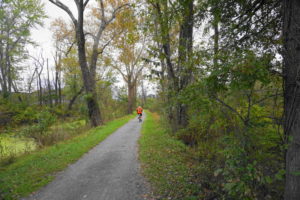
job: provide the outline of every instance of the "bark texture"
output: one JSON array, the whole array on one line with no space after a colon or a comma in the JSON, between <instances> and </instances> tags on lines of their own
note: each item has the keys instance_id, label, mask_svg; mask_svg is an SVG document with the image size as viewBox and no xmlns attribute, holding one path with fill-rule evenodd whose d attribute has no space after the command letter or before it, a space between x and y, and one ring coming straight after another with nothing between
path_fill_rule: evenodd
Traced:
<instances>
[{"instance_id":1,"label":"bark texture","mask_svg":"<svg viewBox=\"0 0 300 200\"><path fill-rule=\"evenodd\" d=\"M286 179L284 200L296 200L300 199L300 144L300 80L300 25L300 0L283 0L283 9L284 13L283 26L284 51L283 55L284 61L284 67L283 71L284 75L284 118L285 116L284 127L285 135L288 143L288 147L286 155Z\"/></svg>"},{"instance_id":2,"label":"bark texture","mask_svg":"<svg viewBox=\"0 0 300 200\"><path fill-rule=\"evenodd\" d=\"M193 19L193 0L188 0L186 1L187 5L184 8L182 12L183 16L183 20L180 28L179 43L179 47L178 51L179 57L178 61L179 79L180 80L179 85L179 92L188 86L192 78L192 59L193 51L192 53L193 39L193 24L194 26ZM179 128L183 128L187 126L188 124L187 105L185 105L179 102L178 104L177 111L177 121Z\"/></svg>"},{"instance_id":3,"label":"bark texture","mask_svg":"<svg viewBox=\"0 0 300 200\"><path fill-rule=\"evenodd\" d=\"M136 106L136 82L134 83L130 82L126 83L128 84L128 114L132 114L133 111L135 106Z\"/></svg>"},{"instance_id":4,"label":"bark texture","mask_svg":"<svg viewBox=\"0 0 300 200\"><path fill-rule=\"evenodd\" d=\"M78 13L78 20L76 28L76 38L78 50L79 62L82 74L84 86L87 94L87 98L88 112L92 127L93 126L98 126L102 124L103 124L100 111L99 106L97 102L97 97L95 85L95 80L94 76L88 67L85 49L85 36L83 28L84 9L84 5L82 0L77 3Z\"/></svg>"}]
</instances>

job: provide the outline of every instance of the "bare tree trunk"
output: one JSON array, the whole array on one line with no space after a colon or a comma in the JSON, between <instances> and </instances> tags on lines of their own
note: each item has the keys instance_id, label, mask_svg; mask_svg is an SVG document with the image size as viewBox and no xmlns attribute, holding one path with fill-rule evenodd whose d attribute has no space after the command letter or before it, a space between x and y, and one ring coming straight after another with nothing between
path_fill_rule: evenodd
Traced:
<instances>
[{"instance_id":1,"label":"bare tree trunk","mask_svg":"<svg viewBox=\"0 0 300 200\"><path fill-rule=\"evenodd\" d=\"M58 105L58 73L56 69L55 74L55 80L54 84L55 96L55 105Z\"/></svg>"},{"instance_id":2,"label":"bare tree trunk","mask_svg":"<svg viewBox=\"0 0 300 200\"><path fill-rule=\"evenodd\" d=\"M61 60L61 56L59 56L61 55L57 56L57 60L55 60L55 89L55 103L56 105L60 104L61 106L62 102L62 98L61 85L61 68L60 64Z\"/></svg>"},{"instance_id":3,"label":"bare tree trunk","mask_svg":"<svg viewBox=\"0 0 300 200\"><path fill-rule=\"evenodd\" d=\"M135 103L134 98L135 100L134 94L135 96L135 91L134 93L135 88L134 84L130 82L128 82L128 107L127 112L128 114L132 114L133 110L133 107Z\"/></svg>"},{"instance_id":4,"label":"bare tree trunk","mask_svg":"<svg viewBox=\"0 0 300 200\"><path fill-rule=\"evenodd\" d=\"M50 80L49 69L48 58L47 61L47 78L48 92L48 101L51 108L53 106L52 102L52 98L51 85Z\"/></svg>"},{"instance_id":5,"label":"bare tree trunk","mask_svg":"<svg viewBox=\"0 0 300 200\"><path fill-rule=\"evenodd\" d=\"M70 101L68 106L68 110L72 110L72 107L79 95L81 95L84 90L84 87L82 87L79 92L78 92L74 95Z\"/></svg>"},{"instance_id":6,"label":"bare tree trunk","mask_svg":"<svg viewBox=\"0 0 300 200\"><path fill-rule=\"evenodd\" d=\"M12 74L11 65L10 58L8 55L7 60L7 66L8 80L8 91L7 96L11 96L10 95L12 92Z\"/></svg>"},{"instance_id":7,"label":"bare tree trunk","mask_svg":"<svg viewBox=\"0 0 300 200\"><path fill-rule=\"evenodd\" d=\"M60 106L62 103L62 94L61 81L62 83L61 78L61 72L59 69L58 76L58 96Z\"/></svg>"},{"instance_id":8,"label":"bare tree trunk","mask_svg":"<svg viewBox=\"0 0 300 200\"><path fill-rule=\"evenodd\" d=\"M137 82L136 80L133 84L134 89L133 102L133 111L137 105L136 106L137 100Z\"/></svg>"},{"instance_id":9,"label":"bare tree trunk","mask_svg":"<svg viewBox=\"0 0 300 200\"><path fill-rule=\"evenodd\" d=\"M144 107L146 105L147 101L147 96L146 91L144 86L144 82L142 81L141 81L142 95L142 107Z\"/></svg>"},{"instance_id":10,"label":"bare tree trunk","mask_svg":"<svg viewBox=\"0 0 300 200\"><path fill-rule=\"evenodd\" d=\"M218 56L219 46L219 30L218 21L216 21L217 19L215 19L213 24L214 32L214 56L213 61L214 67L216 67L218 63L217 54ZM214 17L216 18L216 16Z\"/></svg>"},{"instance_id":11,"label":"bare tree trunk","mask_svg":"<svg viewBox=\"0 0 300 200\"><path fill-rule=\"evenodd\" d=\"M17 87L15 82L12 82L12 87L15 93L18 94L18 98L19 102L21 102L22 104L23 100L22 97Z\"/></svg>"},{"instance_id":12,"label":"bare tree trunk","mask_svg":"<svg viewBox=\"0 0 300 200\"><path fill-rule=\"evenodd\" d=\"M39 90L39 86L38 75L38 71L37 73L37 77L36 82L37 88L36 86L37 94L37 100L41 106L40 100L40 96L39 92L40 94Z\"/></svg>"},{"instance_id":13,"label":"bare tree trunk","mask_svg":"<svg viewBox=\"0 0 300 200\"><path fill-rule=\"evenodd\" d=\"M80 3L77 4L78 10L78 22L76 28L76 35L78 50L79 63L80 65L83 78L84 85L88 96L87 101L89 113L89 117L91 121L92 126L98 126L102 124L103 124L100 111L99 106L97 102L97 97L95 87L95 83L93 77L87 65L87 62L85 48L85 37L83 27L84 7L83 2L84 1L80 0Z\"/></svg>"},{"instance_id":14,"label":"bare tree trunk","mask_svg":"<svg viewBox=\"0 0 300 200\"><path fill-rule=\"evenodd\" d=\"M1 66L2 82L2 94L3 98L7 98L9 96L8 93L9 95L8 89L9 85L8 87L8 75L9 77L7 64L8 54L8 41L6 41L6 45L5 49L2 49L5 51L0 53L2 53ZM2 34L4 34L3 31ZM5 44L5 43L3 44L4 46Z\"/></svg>"},{"instance_id":15,"label":"bare tree trunk","mask_svg":"<svg viewBox=\"0 0 300 200\"><path fill-rule=\"evenodd\" d=\"M300 145L300 107L300 34L299 36L300 30L300 0L284 0L283 3L284 19L283 24L284 54L283 52L284 64L283 72L284 76L284 125L284 130L288 145L286 156L286 179L284 200L296 200L300 199Z\"/></svg>"},{"instance_id":16,"label":"bare tree trunk","mask_svg":"<svg viewBox=\"0 0 300 200\"><path fill-rule=\"evenodd\" d=\"M6 97L9 97L12 91L12 73L11 69L10 54L10 44L9 40L7 40L6 49L6 61L5 61L7 77L7 85L8 83L7 93ZM10 35L8 31L7 35L7 39L10 38Z\"/></svg>"},{"instance_id":17,"label":"bare tree trunk","mask_svg":"<svg viewBox=\"0 0 300 200\"><path fill-rule=\"evenodd\" d=\"M179 59L178 57L178 62L179 80L180 78L179 84L178 93L185 88L186 88L190 81L192 77L192 57L193 51L192 53L193 37L193 24L194 26L193 19L193 0L188 0L188 1L187 5L182 5L184 6L183 13L183 21L180 27L179 46L178 53ZM185 128L188 124L187 105L185 105L180 102L178 102L177 109L177 118L178 128Z\"/></svg>"},{"instance_id":18,"label":"bare tree trunk","mask_svg":"<svg viewBox=\"0 0 300 200\"><path fill-rule=\"evenodd\" d=\"M3 42L0 38L0 78L1 92L3 97L4 97L5 83L4 65L4 63L2 62L4 58ZM0 31L0 35L3 35L3 31L2 28Z\"/></svg>"},{"instance_id":19,"label":"bare tree trunk","mask_svg":"<svg viewBox=\"0 0 300 200\"><path fill-rule=\"evenodd\" d=\"M38 72L37 82L38 80L38 88L39 102L40 106L44 105L43 104L43 94L42 87L41 74L43 70L42 68L39 74Z\"/></svg>"},{"instance_id":20,"label":"bare tree trunk","mask_svg":"<svg viewBox=\"0 0 300 200\"><path fill-rule=\"evenodd\" d=\"M57 51L59 50L56 50L56 54L54 58L55 66L55 79L54 83L55 97L55 105L58 105L59 103L59 86L60 76L59 78L60 74L59 75L60 71L60 62L61 58Z\"/></svg>"},{"instance_id":21,"label":"bare tree trunk","mask_svg":"<svg viewBox=\"0 0 300 200\"><path fill-rule=\"evenodd\" d=\"M34 77L37 72L35 69L28 83L28 89L27 90L29 94L31 94L32 84L34 80Z\"/></svg>"}]
</instances>

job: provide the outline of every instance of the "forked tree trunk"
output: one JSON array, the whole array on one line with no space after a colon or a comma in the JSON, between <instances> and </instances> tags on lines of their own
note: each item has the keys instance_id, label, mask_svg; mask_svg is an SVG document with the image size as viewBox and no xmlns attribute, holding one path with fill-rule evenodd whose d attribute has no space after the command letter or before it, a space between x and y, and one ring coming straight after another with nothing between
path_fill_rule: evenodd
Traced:
<instances>
[{"instance_id":1,"label":"forked tree trunk","mask_svg":"<svg viewBox=\"0 0 300 200\"><path fill-rule=\"evenodd\" d=\"M286 156L286 178L284 200L300 200L300 127L300 54L300 11L300 0L284 0L283 3L284 18L283 24L284 54L283 52L284 66L283 70L284 78L284 114L285 118L284 125L284 130L288 145Z\"/></svg>"},{"instance_id":2,"label":"forked tree trunk","mask_svg":"<svg viewBox=\"0 0 300 200\"><path fill-rule=\"evenodd\" d=\"M89 69L87 65L87 62L85 48L85 37L83 27L83 15L84 7L83 3L79 3L81 4L78 4L78 23L76 27L76 37L78 49L78 52L79 62L82 74L84 86L87 94L87 101L89 116L91 123L92 126L98 126L102 124L103 124L100 111L99 106L97 102L97 97L95 87L95 83L92 81L94 80L93 75Z\"/></svg>"},{"instance_id":3,"label":"forked tree trunk","mask_svg":"<svg viewBox=\"0 0 300 200\"><path fill-rule=\"evenodd\" d=\"M78 53L79 63L81 69L83 80L84 85L87 97L87 102L89 118L92 126L95 127L103 124L99 106L97 100L96 86L95 77L96 69L95 71L95 66L88 67L86 54L85 49L85 35L83 27L84 19L84 11L89 1L90 0L74 0L77 8L78 19L76 19L69 8L59 0L48 0L65 11L69 15L72 20L75 27L76 33L76 40L78 49Z\"/></svg>"}]
</instances>

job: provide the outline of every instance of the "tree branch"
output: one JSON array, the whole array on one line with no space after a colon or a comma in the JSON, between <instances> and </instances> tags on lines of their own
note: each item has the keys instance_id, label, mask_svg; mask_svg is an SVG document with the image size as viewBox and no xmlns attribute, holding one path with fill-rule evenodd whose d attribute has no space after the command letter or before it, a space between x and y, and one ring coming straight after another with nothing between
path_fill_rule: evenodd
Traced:
<instances>
[{"instance_id":1,"label":"tree branch","mask_svg":"<svg viewBox=\"0 0 300 200\"><path fill-rule=\"evenodd\" d=\"M111 17L107 22L106 20L106 24L108 24L112 22L115 18L117 14L119 11L120 10L125 7L127 6L131 6L129 5L131 4L127 3L125 4L124 4L120 6L115 9L114 10L111 16Z\"/></svg>"},{"instance_id":2,"label":"tree branch","mask_svg":"<svg viewBox=\"0 0 300 200\"><path fill-rule=\"evenodd\" d=\"M84 90L84 86L82 86L80 90L74 95L70 101L68 106L68 110L71 110L72 108L72 106L76 100L79 95L81 95Z\"/></svg>"},{"instance_id":3,"label":"tree branch","mask_svg":"<svg viewBox=\"0 0 300 200\"><path fill-rule=\"evenodd\" d=\"M243 122L244 123L245 123L245 119L243 117L239 112L229 105L227 104L223 101L217 97L215 95L214 99L230 110L236 114L237 114L237 115Z\"/></svg>"},{"instance_id":4,"label":"tree branch","mask_svg":"<svg viewBox=\"0 0 300 200\"><path fill-rule=\"evenodd\" d=\"M110 40L102 47L100 51L97 52L98 54L99 55L103 53L106 47L110 44L113 39Z\"/></svg>"},{"instance_id":5,"label":"tree branch","mask_svg":"<svg viewBox=\"0 0 300 200\"><path fill-rule=\"evenodd\" d=\"M284 95L281 93L277 94L270 95L259 100L253 103L253 105L258 104L272 97L275 97L279 95Z\"/></svg>"},{"instance_id":6,"label":"tree branch","mask_svg":"<svg viewBox=\"0 0 300 200\"><path fill-rule=\"evenodd\" d=\"M68 7L64 4L59 1L61 0L49 0L49 1L66 12L70 17L76 28L77 24L77 21L72 13ZM86 4L88 1L89 0L86 0Z\"/></svg>"},{"instance_id":7,"label":"tree branch","mask_svg":"<svg viewBox=\"0 0 300 200\"><path fill-rule=\"evenodd\" d=\"M73 41L69 48L68 49L65 53L65 56L69 56L68 55L71 51L76 42L77 41Z\"/></svg>"},{"instance_id":8,"label":"tree branch","mask_svg":"<svg viewBox=\"0 0 300 200\"><path fill-rule=\"evenodd\" d=\"M84 10L85 8L89 2L89 0L86 0L84 3L83 8L84 6Z\"/></svg>"},{"instance_id":9,"label":"tree branch","mask_svg":"<svg viewBox=\"0 0 300 200\"><path fill-rule=\"evenodd\" d=\"M105 20L105 16L104 7L103 0L100 0L101 14L102 20Z\"/></svg>"},{"instance_id":10,"label":"tree branch","mask_svg":"<svg viewBox=\"0 0 300 200\"><path fill-rule=\"evenodd\" d=\"M85 35L86 36L90 35L95 41L96 37L96 36L90 32L86 32Z\"/></svg>"},{"instance_id":11,"label":"tree branch","mask_svg":"<svg viewBox=\"0 0 300 200\"><path fill-rule=\"evenodd\" d=\"M116 67L117 66L112 65L112 69L113 68L119 72L122 76L126 83L127 81L128 83L128 80L125 75L120 68Z\"/></svg>"},{"instance_id":12,"label":"tree branch","mask_svg":"<svg viewBox=\"0 0 300 200\"><path fill-rule=\"evenodd\" d=\"M145 37L142 45L142 46L138 55L134 63L133 64L134 67L138 62L139 61L142 54L144 50L145 41Z\"/></svg>"}]
</instances>

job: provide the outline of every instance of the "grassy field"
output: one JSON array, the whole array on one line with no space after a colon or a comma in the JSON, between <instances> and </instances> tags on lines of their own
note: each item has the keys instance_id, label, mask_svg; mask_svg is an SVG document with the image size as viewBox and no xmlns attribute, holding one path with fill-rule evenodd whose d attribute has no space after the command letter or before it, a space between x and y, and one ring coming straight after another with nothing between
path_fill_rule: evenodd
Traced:
<instances>
[{"instance_id":1,"label":"grassy field","mask_svg":"<svg viewBox=\"0 0 300 200\"><path fill-rule=\"evenodd\" d=\"M105 126L95 128L85 133L64 142L59 143L28 155L25 155L17 159L13 164L0 168L0 199L11 200L26 196L53 180L55 172L61 171L69 165L79 159L83 154L87 152L93 147L103 140L112 133L131 119L133 118L133 114L107 123Z\"/></svg>"},{"instance_id":2,"label":"grassy field","mask_svg":"<svg viewBox=\"0 0 300 200\"><path fill-rule=\"evenodd\" d=\"M157 199L188 200L194 200L199 199L197 195L199 191L196 184L193 183L192 178L192 164L189 159L191 152L182 142L169 136L164 129L160 126L159 117L156 113L148 113L146 120L143 125L142 131L142 135L139 142L140 148L139 154L144 174L150 183Z\"/></svg>"}]
</instances>

